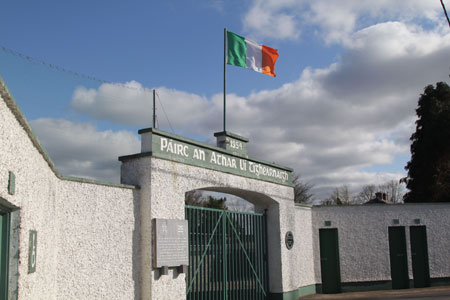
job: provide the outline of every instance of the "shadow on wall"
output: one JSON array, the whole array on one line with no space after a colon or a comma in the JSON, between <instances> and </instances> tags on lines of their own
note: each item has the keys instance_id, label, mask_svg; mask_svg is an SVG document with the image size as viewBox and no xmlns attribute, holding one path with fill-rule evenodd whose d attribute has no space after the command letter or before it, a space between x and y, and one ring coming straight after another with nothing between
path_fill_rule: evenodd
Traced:
<instances>
[{"instance_id":1,"label":"shadow on wall","mask_svg":"<svg viewBox=\"0 0 450 300\"><path fill-rule=\"evenodd\" d=\"M134 228L132 240L133 245L132 256L132 266L134 286L134 299L141 299L141 291L140 289L141 285L140 281L141 273L141 255L140 251L141 245L140 246L141 227L140 220L141 222L140 209L139 189L135 189L133 192L133 204L134 210L133 208L134 222Z\"/></svg>"}]
</instances>

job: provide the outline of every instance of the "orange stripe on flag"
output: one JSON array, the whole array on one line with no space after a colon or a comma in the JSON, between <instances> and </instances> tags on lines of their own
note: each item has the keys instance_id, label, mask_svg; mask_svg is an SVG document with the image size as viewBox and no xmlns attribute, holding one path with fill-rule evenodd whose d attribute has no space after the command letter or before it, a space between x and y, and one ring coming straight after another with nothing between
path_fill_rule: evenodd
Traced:
<instances>
[{"instance_id":1,"label":"orange stripe on flag","mask_svg":"<svg viewBox=\"0 0 450 300\"><path fill-rule=\"evenodd\" d=\"M274 73L275 65L276 61L279 55L276 49L263 45L262 46L262 73L268 75L275 77L277 75Z\"/></svg>"}]
</instances>

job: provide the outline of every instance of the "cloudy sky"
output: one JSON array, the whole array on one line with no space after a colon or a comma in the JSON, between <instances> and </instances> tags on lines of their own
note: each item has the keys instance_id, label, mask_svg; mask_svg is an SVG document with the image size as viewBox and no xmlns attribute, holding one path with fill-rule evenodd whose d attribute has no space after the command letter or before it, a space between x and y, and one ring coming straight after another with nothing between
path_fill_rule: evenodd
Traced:
<instances>
[{"instance_id":1,"label":"cloudy sky","mask_svg":"<svg viewBox=\"0 0 450 300\"><path fill-rule=\"evenodd\" d=\"M64 4L60 1L5 1L0 22L0 74L59 170L65 175L95 178L106 181L119 182L119 165L116 157L139 152L141 144L136 130L151 126L151 89L156 88L158 95L157 107L159 127L164 130L213 144L213 133L222 130L223 28L278 49L280 56L276 66L276 78L232 66L227 66L227 130L248 137L250 156L292 167L306 181L313 183L317 200L325 198L335 186L347 185L355 193L364 184L378 184L405 176L404 167L409 158L409 138L415 129L415 110L418 98L426 85L448 80L450 61L450 31L439 0L377 1L355 0L229 0L170 0L166 1L78 1ZM10 50L30 56L25 58Z\"/></svg>"}]
</instances>

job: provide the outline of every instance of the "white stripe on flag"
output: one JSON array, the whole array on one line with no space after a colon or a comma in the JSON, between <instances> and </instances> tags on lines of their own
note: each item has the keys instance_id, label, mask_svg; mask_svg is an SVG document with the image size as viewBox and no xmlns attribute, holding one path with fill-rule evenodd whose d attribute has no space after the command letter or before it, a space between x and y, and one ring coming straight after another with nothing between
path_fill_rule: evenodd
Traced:
<instances>
[{"instance_id":1,"label":"white stripe on flag","mask_svg":"<svg viewBox=\"0 0 450 300\"><path fill-rule=\"evenodd\" d=\"M245 39L246 45L246 68L251 69L258 72L262 73L262 45L260 45L251 40Z\"/></svg>"}]
</instances>

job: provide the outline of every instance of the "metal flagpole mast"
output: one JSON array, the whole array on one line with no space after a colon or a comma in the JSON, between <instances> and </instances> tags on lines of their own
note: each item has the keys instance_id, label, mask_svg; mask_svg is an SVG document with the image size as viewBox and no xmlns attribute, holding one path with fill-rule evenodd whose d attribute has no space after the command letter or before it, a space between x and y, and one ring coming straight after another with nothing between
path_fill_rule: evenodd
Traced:
<instances>
[{"instance_id":1,"label":"metal flagpole mast","mask_svg":"<svg viewBox=\"0 0 450 300\"><path fill-rule=\"evenodd\" d=\"M227 61L226 51L227 33L227 31L225 27L224 30L224 69L223 88L223 99L224 101L223 106L224 104L223 111L223 130L225 133L226 129L226 65Z\"/></svg>"},{"instance_id":2,"label":"metal flagpole mast","mask_svg":"<svg viewBox=\"0 0 450 300\"><path fill-rule=\"evenodd\" d=\"M155 99L155 89L153 89L153 128L156 128L156 114Z\"/></svg>"},{"instance_id":3,"label":"metal flagpole mast","mask_svg":"<svg viewBox=\"0 0 450 300\"><path fill-rule=\"evenodd\" d=\"M442 6L447 20L450 27L450 20L447 13L445 6L443 2L443 0L440 0Z\"/></svg>"}]
</instances>

